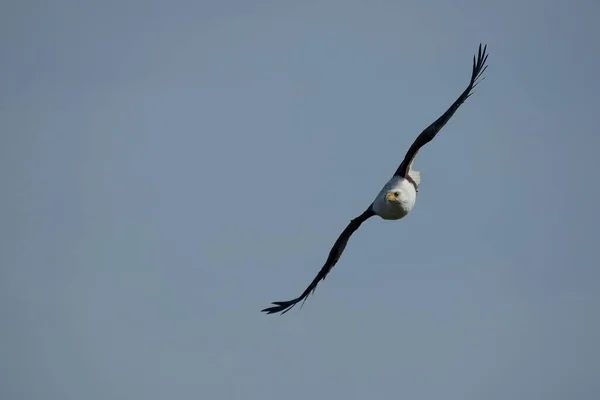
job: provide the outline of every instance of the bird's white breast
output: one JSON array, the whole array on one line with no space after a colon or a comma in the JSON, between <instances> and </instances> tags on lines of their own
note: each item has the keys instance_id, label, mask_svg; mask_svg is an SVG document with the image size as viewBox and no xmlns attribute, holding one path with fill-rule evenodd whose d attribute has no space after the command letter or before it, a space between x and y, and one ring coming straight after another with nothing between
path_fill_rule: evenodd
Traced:
<instances>
[{"instance_id":1,"label":"bird's white breast","mask_svg":"<svg viewBox=\"0 0 600 400\"><path fill-rule=\"evenodd\" d=\"M383 187L373 202L373 209L376 214L382 218L388 220L394 220L401 219L409 213L415 205L417 192L412 183L403 177L394 176ZM400 194L400 198L398 202L391 202L386 200L386 195L389 191L399 190Z\"/></svg>"}]
</instances>

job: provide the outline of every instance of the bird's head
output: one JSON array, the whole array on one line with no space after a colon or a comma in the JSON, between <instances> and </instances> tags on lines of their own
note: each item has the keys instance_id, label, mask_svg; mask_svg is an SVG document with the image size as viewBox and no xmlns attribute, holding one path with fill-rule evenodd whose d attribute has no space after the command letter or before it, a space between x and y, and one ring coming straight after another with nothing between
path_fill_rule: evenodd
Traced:
<instances>
[{"instance_id":1,"label":"bird's head","mask_svg":"<svg viewBox=\"0 0 600 400\"><path fill-rule=\"evenodd\" d=\"M391 190L386 193L385 198L387 202L394 202L399 203L401 199L401 194L400 190L396 189L392 190Z\"/></svg>"}]
</instances>

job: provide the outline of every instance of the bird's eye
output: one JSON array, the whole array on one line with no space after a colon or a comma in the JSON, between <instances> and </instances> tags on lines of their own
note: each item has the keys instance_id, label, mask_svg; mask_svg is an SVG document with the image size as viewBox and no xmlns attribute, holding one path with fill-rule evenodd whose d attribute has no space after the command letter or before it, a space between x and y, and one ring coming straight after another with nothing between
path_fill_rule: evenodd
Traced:
<instances>
[{"instance_id":1,"label":"bird's eye","mask_svg":"<svg viewBox=\"0 0 600 400\"><path fill-rule=\"evenodd\" d=\"M394 196L399 197L400 193L401 192L397 191L393 193L396 195Z\"/></svg>"}]
</instances>

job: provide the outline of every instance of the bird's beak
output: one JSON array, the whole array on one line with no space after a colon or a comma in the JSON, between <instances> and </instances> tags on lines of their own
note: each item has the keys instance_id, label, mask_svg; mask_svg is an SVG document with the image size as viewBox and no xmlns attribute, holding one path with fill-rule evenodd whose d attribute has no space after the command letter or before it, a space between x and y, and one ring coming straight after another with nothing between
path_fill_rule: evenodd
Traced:
<instances>
[{"instance_id":1,"label":"bird's beak","mask_svg":"<svg viewBox=\"0 0 600 400\"><path fill-rule=\"evenodd\" d=\"M393 201L397 200L396 195L392 192L388 192L386 195L386 200L389 201Z\"/></svg>"}]
</instances>

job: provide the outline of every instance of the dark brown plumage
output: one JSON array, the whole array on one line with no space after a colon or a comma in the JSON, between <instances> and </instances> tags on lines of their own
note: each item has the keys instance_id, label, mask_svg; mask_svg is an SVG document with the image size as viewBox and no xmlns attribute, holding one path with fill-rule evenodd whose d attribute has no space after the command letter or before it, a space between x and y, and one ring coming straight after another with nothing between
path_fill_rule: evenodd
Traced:
<instances>
[{"instance_id":1,"label":"dark brown plumage","mask_svg":"<svg viewBox=\"0 0 600 400\"><path fill-rule=\"evenodd\" d=\"M480 43L477 58L473 55L473 66L471 79L469 85L452 105L447 109L445 113L420 133L407 152L404 159L396 171L394 175L401 176L408 179L408 173L411 164L420 148L432 140L451 118L468 97L472 95L472 90L476 87L479 82L478 80L486 69L485 63L488 57L486 53L487 45L482 48Z\"/></svg>"},{"instance_id":2,"label":"dark brown plumage","mask_svg":"<svg viewBox=\"0 0 600 400\"><path fill-rule=\"evenodd\" d=\"M300 296L292 300L277 302L273 302L274 306L261 310L269 314L281 312L283 315L299 302L306 299L314 291L321 280L324 280L327 275L336 264L345 248L351 235L358 229L361 224L369 218L375 215L374 211L370 207L360 215L352 220L350 222L338 238L330 251L329 255L324 265L311 283Z\"/></svg>"}]
</instances>

